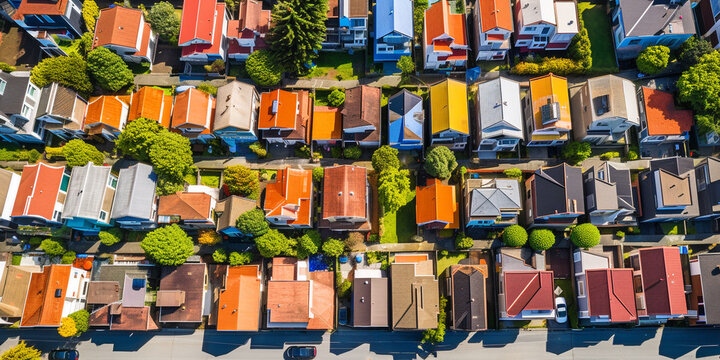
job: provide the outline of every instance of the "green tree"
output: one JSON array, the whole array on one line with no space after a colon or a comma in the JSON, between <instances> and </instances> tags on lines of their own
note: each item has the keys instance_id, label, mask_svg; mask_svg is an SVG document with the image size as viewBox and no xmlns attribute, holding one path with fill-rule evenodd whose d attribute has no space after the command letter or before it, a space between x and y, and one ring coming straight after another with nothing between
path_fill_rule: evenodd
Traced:
<instances>
[{"instance_id":1,"label":"green tree","mask_svg":"<svg viewBox=\"0 0 720 360\"><path fill-rule=\"evenodd\" d=\"M224 60L220 59L215 59L212 63L208 65L204 65L204 69L209 73L224 74L225 70L225 64Z\"/></svg>"},{"instance_id":2,"label":"green tree","mask_svg":"<svg viewBox=\"0 0 720 360\"><path fill-rule=\"evenodd\" d=\"M425 10L429 8L428 0L415 0L413 3L413 27L415 39L416 43L420 43L422 39L423 29L423 24L425 17Z\"/></svg>"},{"instance_id":3,"label":"green tree","mask_svg":"<svg viewBox=\"0 0 720 360\"><path fill-rule=\"evenodd\" d=\"M79 336L88 331L89 327L89 317L90 315L88 311L84 309L82 309L67 315L74 320L76 329L77 331L76 336Z\"/></svg>"},{"instance_id":4,"label":"green tree","mask_svg":"<svg viewBox=\"0 0 720 360\"><path fill-rule=\"evenodd\" d=\"M140 244L146 255L152 259L156 264L163 265L173 265L175 266L183 264L193 253L193 240L179 226L174 224L156 229L147 234Z\"/></svg>"},{"instance_id":5,"label":"green tree","mask_svg":"<svg viewBox=\"0 0 720 360\"><path fill-rule=\"evenodd\" d=\"M720 52L714 50L712 53L703 55L698 63L682 74L676 84L678 89L678 97L680 101L690 106L696 113L696 119L703 134L712 131L720 133L720 86Z\"/></svg>"},{"instance_id":6,"label":"green tree","mask_svg":"<svg viewBox=\"0 0 720 360\"><path fill-rule=\"evenodd\" d=\"M121 241L120 236L121 236L119 228L111 228L106 231L100 231L99 235L98 235L101 243L106 246L111 246Z\"/></svg>"},{"instance_id":7,"label":"green tree","mask_svg":"<svg viewBox=\"0 0 720 360\"><path fill-rule=\"evenodd\" d=\"M61 56L45 58L31 70L31 81L36 85L41 88L56 82L62 85L78 91L81 95L86 96L92 92L93 88L87 70L87 63L83 58L76 54L72 54L69 56Z\"/></svg>"},{"instance_id":8,"label":"green tree","mask_svg":"<svg viewBox=\"0 0 720 360\"><path fill-rule=\"evenodd\" d=\"M229 265L234 266L245 265L249 263L253 260L253 254L250 252L246 251L241 253L235 252L231 252L228 259L229 261Z\"/></svg>"},{"instance_id":9,"label":"green tree","mask_svg":"<svg viewBox=\"0 0 720 360\"><path fill-rule=\"evenodd\" d=\"M94 0L84 0L82 7L82 15L84 23L88 33L94 33L95 29L96 21L98 17L100 12L99 8L97 4Z\"/></svg>"},{"instance_id":10,"label":"green tree","mask_svg":"<svg viewBox=\"0 0 720 360\"><path fill-rule=\"evenodd\" d=\"M261 236L268 232L269 226L265 219L265 214L263 210L259 209L254 209L240 215L236 222L236 226L241 233L247 236L256 237Z\"/></svg>"},{"instance_id":11,"label":"green tree","mask_svg":"<svg viewBox=\"0 0 720 360\"><path fill-rule=\"evenodd\" d=\"M312 169L312 176L314 182L321 183L324 177L324 168L319 166Z\"/></svg>"},{"instance_id":12,"label":"green tree","mask_svg":"<svg viewBox=\"0 0 720 360\"><path fill-rule=\"evenodd\" d=\"M452 172L458 165L455 155L452 150L444 146L438 146L431 149L427 154L425 158L424 167L425 171L432 177L445 180L450 178Z\"/></svg>"},{"instance_id":13,"label":"green tree","mask_svg":"<svg viewBox=\"0 0 720 360\"><path fill-rule=\"evenodd\" d=\"M310 230L303 234L297 241L297 257L300 259L305 259L311 255L316 254L321 247L322 241L320 234L314 230Z\"/></svg>"},{"instance_id":14,"label":"green tree","mask_svg":"<svg viewBox=\"0 0 720 360\"><path fill-rule=\"evenodd\" d=\"M591 156L592 150L590 144L586 142L581 142L571 141L563 147L562 152L562 156L566 161L572 165L576 165L580 163Z\"/></svg>"},{"instance_id":15,"label":"green tree","mask_svg":"<svg viewBox=\"0 0 720 360\"><path fill-rule=\"evenodd\" d=\"M135 77L121 57L104 47L97 47L88 54L87 59L87 68L93 80L102 88L109 91L116 92L133 83Z\"/></svg>"},{"instance_id":16,"label":"green tree","mask_svg":"<svg viewBox=\"0 0 720 360\"><path fill-rule=\"evenodd\" d=\"M67 166L71 168L78 166L84 166L91 162L96 165L102 165L105 158L104 154L92 145L87 143L80 139L73 139L63 146L63 155L67 161Z\"/></svg>"},{"instance_id":17,"label":"green tree","mask_svg":"<svg viewBox=\"0 0 720 360\"><path fill-rule=\"evenodd\" d=\"M342 106L345 100L345 92L341 89L334 89L328 96L328 102L329 106L334 107L338 107Z\"/></svg>"},{"instance_id":18,"label":"green tree","mask_svg":"<svg viewBox=\"0 0 720 360\"><path fill-rule=\"evenodd\" d=\"M345 252L345 246L343 242L337 239L329 238L322 246L322 250L324 254L332 258L337 258Z\"/></svg>"},{"instance_id":19,"label":"green tree","mask_svg":"<svg viewBox=\"0 0 720 360\"><path fill-rule=\"evenodd\" d=\"M268 50L263 49L252 52L246 61L246 71L255 84L262 87L271 87L276 85L281 81L283 72L281 65L276 62L273 57L273 54Z\"/></svg>"},{"instance_id":20,"label":"green tree","mask_svg":"<svg viewBox=\"0 0 720 360\"><path fill-rule=\"evenodd\" d=\"M40 360L41 358L42 352L32 346L27 345L22 339L18 344L12 347L7 350L0 356L0 360Z\"/></svg>"},{"instance_id":21,"label":"green tree","mask_svg":"<svg viewBox=\"0 0 720 360\"><path fill-rule=\"evenodd\" d=\"M225 263L228 259L228 257L225 249L219 248L221 249L217 249L213 252L212 257L214 262L220 264Z\"/></svg>"},{"instance_id":22,"label":"green tree","mask_svg":"<svg viewBox=\"0 0 720 360\"><path fill-rule=\"evenodd\" d=\"M697 36L692 36L682 44L679 50L679 55L678 60L684 67L686 69L696 65L704 55L712 53L714 50L710 42L702 38L698 38Z\"/></svg>"},{"instance_id":23,"label":"green tree","mask_svg":"<svg viewBox=\"0 0 720 360\"><path fill-rule=\"evenodd\" d=\"M72 46L73 50L80 56L84 59L87 59L88 54L92 51L93 47L94 38L94 34L91 32L83 33L81 37L73 41Z\"/></svg>"},{"instance_id":24,"label":"green tree","mask_svg":"<svg viewBox=\"0 0 720 360\"><path fill-rule=\"evenodd\" d=\"M116 141L116 147L124 154L132 157L139 161L149 161L149 150L151 146L155 141L158 135L165 130L157 121L151 119L139 118L128 123L118 137Z\"/></svg>"},{"instance_id":25,"label":"green tree","mask_svg":"<svg viewBox=\"0 0 720 360\"><path fill-rule=\"evenodd\" d=\"M15 66L12 66L6 63L2 62L0 62L0 71L7 72L12 72L17 70Z\"/></svg>"},{"instance_id":26,"label":"green tree","mask_svg":"<svg viewBox=\"0 0 720 360\"><path fill-rule=\"evenodd\" d=\"M657 45L659 46L651 46L645 49L641 52L636 60L636 64L640 73L651 74L655 74L661 71L667 67L670 54L670 49L665 46Z\"/></svg>"},{"instance_id":27,"label":"green tree","mask_svg":"<svg viewBox=\"0 0 720 360\"><path fill-rule=\"evenodd\" d=\"M543 251L551 248L555 243L555 237L554 233L550 230L546 229L535 229L530 233L529 240L529 244L534 250L539 251Z\"/></svg>"},{"instance_id":28,"label":"green tree","mask_svg":"<svg viewBox=\"0 0 720 360\"><path fill-rule=\"evenodd\" d=\"M600 233L598 228L594 225L590 223L584 223L573 228L570 235L570 238L574 245L579 248L588 249L593 247L599 244L600 238Z\"/></svg>"},{"instance_id":29,"label":"green tree","mask_svg":"<svg viewBox=\"0 0 720 360\"><path fill-rule=\"evenodd\" d=\"M252 199L257 199L259 196L259 181L258 172L241 165L235 165L226 168L224 172L224 183L227 187L230 194L242 196Z\"/></svg>"},{"instance_id":30,"label":"green tree","mask_svg":"<svg viewBox=\"0 0 720 360\"><path fill-rule=\"evenodd\" d=\"M184 183L177 183L163 178L159 178L157 182L156 189L157 194L162 196L163 195L168 195L176 193L184 190Z\"/></svg>"},{"instance_id":31,"label":"green tree","mask_svg":"<svg viewBox=\"0 0 720 360\"><path fill-rule=\"evenodd\" d=\"M58 256L64 254L66 251L65 247L63 243L57 240L51 239L44 239L41 243L40 247L47 255L52 256Z\"/></svg>"},{"instance_id":32,"label":"green tree","mask_svg":"<svg viewBox=\"0 0 720 360\"><path fill-rule=\"evenodd\" d=\"M569 47L568 51L571 57L578 62L581 67L586 70L590 69L592 66L592 56L591 45L588 32L584 25L584 21L580 17L579 24L579 33L574 36Z\"/></svg>"},{"instance_id":33,"label":"green tree","mask_svg":"<svg viewBox=\"0 0 720 360\"><path fill-rule=\"evenodd\" d=\"M172 184L183 184L185 175L191 174L194 170L192 154L188 138L176 133L165 131L160 132L151 145L148 153L150 160L159 179ZM158 187L158 192L161 196L167 194Z\"/></svg>"},{"instance_id":34,"label":"green tree","mask_svg":"<svg viewBox=\"0 0 720 360\"><path fill-rule=\"evenodd\" d=\"M271 14L271 21L272 25L267 36L268 41L277 61L286 71L296 74L304 73L307 69L306 65L317 57L317 51L321 49L321 43L324 41L327 29L325 24L328 10L328 2L323 0L282 0L274 5Z\"/></svg>"},{"instance_id":35,"label":"green tree","mask_svg":"<svg viewBox=\"0 0 720 360\"><path fill-rule=\"evenodd\" d=\"M343 149L343 156L347 159L355 160L359 159L362 155L362 150L359 146L355 145L354 146L350 146Z\"/></svg>"},{"instance_id":36,"label":"green tree","mask_svg":"<svg viewBox=\"0 0 720 360\"><path fill-rule=\"evenodd\" d=\"M474 244L473 239L464 235L466 234L462 232L459 232L455 240L455 248L458 250L466 250L471 248Z\"/></svg>"},{"instance_id":37,"label":"green tree","mask_svg":"<svg viewBox=\"0 0 720 360\"><path fill-rule=\"evenodd\" d=\"M291 243L286 236L275 229L270 229L263 235L255 238L255 243L260 255L266 258L271 258L288 252L291 248Z\"/></svg>"},{"instance_id":38,"label":"green tree","mask_svg":"<svg viewBox=\"0 0 720 360\"><path fill-rule=\"evenodd\" d=\"M378 193L379 201L383 204L383 208L386 213L391 212L395 212L407 202L407 197L410 190L410 182L408 170L399 170L396 168L387 168L381 172L378 181Z\"/></svg>"},{"instance_id":39,"label":"green tree","mask_svg":"<svg viewBox=\"0 0 720 360\"><path fill-rule=\"evenodd\" d=\"M61 264L72 264L76 258L76 253L73 251L67 251L62 255L61 260Z\"/></svg>"},{"instance_id":40,"label":"green tree","mask_svg":"<svg viewBox=\"0 0 720 360\"><path fill-rule=\"evenodd\" d=\"M196 86L196 89L208 94L212 96L217 96L217 87L214 86L209 83L205 82Z\"/></svg>"},{"instance_id":41,"label":"green tree","mask_svg":"<svg viewBox=\"0 0 720 360\"><path fill-rule=\"evenodd\" d=\"M396 168L396 169L400 167L400 162L398 156L399 153L398 150L387 145L384 145L379 148L375 150L372 156L372 166L376 173L380 173L387 168Z\"/></svg>"},{"instance_id":42,"label":"green tree","mask_svg":"<svg viewBox=\"0 0 720 360\"><path fill-rule=\"evenodd\" d=\"M401 72L401 76L404 81L408 79L415 71L415 64L411 56L401 56L396 66Z\"/></svg>"},{"instance_id":43,"label":"green tree","mask_svg":"<svg viewBox=\"0 0 720 360\"><path fill-rule=\"evenodd\" d=\"M523 179L522 178L523 175L522 170L521 170L517 168L512 168L508 169L503 170L503 174L509 178Z\"/></svg>"},{"instance_id":44,"label":"green tree","mask_svg":"<svg viewBox=\"0 0 720 360\"><path fill-rule=\"evenodd\" d=\"M181 21L172 4L167 1L160 1L162 2L155 3L148 12L147 19L151 26L153 31L157 33L162 40L173 44L177 44Z\"/></svg>"},{"instance_id":45,"label":"green tree","mask_svg":"<svg viewBox=\"0 0 720 360\"><path fill-rule=\"evenodd\" d=\"M511 225L504 230L502 234L502 240L505 245L511 247L520 247L524 246L528 239L528 235L526 230L522 226L518 225Z\"/></svg>"}]
</instances>

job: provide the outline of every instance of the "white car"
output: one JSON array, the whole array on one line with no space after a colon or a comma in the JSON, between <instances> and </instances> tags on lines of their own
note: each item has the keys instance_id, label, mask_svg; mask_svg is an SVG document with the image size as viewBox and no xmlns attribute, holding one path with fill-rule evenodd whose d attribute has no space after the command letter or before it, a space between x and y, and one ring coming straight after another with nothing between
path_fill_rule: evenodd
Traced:
<instances>
[{"instance_id":1,"label":"white car","mask_svg":"<svg viewBox=\"0 0 720 360\"><path fill-rule=\"evenodd\" d=\"M564 297L556 297L555 299L556 317L555 319L557 323L563 324L562 323L567 323L567 306L566 301Z\"/></svg>"}]
</instances>

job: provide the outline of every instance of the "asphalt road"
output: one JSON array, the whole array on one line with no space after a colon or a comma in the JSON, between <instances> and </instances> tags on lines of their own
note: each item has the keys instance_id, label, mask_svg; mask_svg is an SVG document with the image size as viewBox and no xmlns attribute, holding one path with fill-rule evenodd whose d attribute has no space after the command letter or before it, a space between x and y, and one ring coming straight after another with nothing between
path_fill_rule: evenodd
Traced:
<instances>
[{"instance_id":1,"label":"asphalt road","mask_svg":"<svg viewBox=\"0 0 720 360\"><path fill-rule=\"evenodd\" d=\"M524 331L510 330L475 333L448 333L444 344L437 346L434 351L418 347L419 332L362 331L348 330L327 334L308 332L275 331L250 334L204 331L165 330L153 333L141 333L92 331L74 342L66 342L59 338L55 330L0 330L0 352L23 340L45 351L62 347L77 347L82 359L160 359L165 360L196 359L282 359L285 347L295 344L317 344L319 359L458 359L585 359L639 359L720 357L720 329L704 328L634 328L629 329L588 329L581 331Z\"/></svg>"}]
</instances>

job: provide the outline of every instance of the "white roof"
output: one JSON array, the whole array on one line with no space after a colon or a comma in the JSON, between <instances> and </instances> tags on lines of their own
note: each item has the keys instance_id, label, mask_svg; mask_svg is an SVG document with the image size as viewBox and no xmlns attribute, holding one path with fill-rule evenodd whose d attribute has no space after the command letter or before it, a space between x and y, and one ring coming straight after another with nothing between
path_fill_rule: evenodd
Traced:
<instances>
[{"instance_id":1,"label":"white roof","mask_svg":"<svg viewBox=\"0 0 720 360\"><path fill-rule=\"evenodd\" d=\"M559 1L555 3L555 8L557 23L557 33L579 33L577 11L577 7L575 1Z\"/></svg>"},{"instance_id":2,"label":"white roof","mask_svg":"<svg viewBox=\"0 0 720 360\"><path fill-rule=\"evenodd\" d=\"M506 136L524 139L523 132L523 122L519 83L509 79L503 78L498 78L479 85L477 93L478 114L478 118L480 125L482 139L487 139L502 136Z\"/></svg>"},{"instance_id":3,"label":"white roof","mask_svg":"<svg viewBox=\"0 0 720 360\"><path fill-rule=\"evenodd\" d=\"M525 25L544 21L548 23L555 24L555 9L553 5L553 0L520 0L515 6L521 6L522 18Z\"/></svg>"}]
</instances>

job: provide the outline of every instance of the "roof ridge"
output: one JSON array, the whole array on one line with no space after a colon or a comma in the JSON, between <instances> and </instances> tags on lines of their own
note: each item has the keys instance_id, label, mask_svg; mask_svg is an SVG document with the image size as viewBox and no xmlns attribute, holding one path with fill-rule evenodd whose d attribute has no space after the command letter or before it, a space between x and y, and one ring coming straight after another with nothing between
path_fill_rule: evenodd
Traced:
<instances>
[{"instance_id":1,"label":"roof ridge","mask_svg":"<svg viewBox=\"0 0 720 360\"><path fill-rule=\"evenodd\" d=\"M609 292L611 296L615 297L617 301L628 314L628 315L633 316L633 314L632 309L625 305L625 304L615 292L614 279L614 271L612 271L616 269L607 269L608 273L608 284L611 289L611 291ZM611 322L613 317L612 311L613 308L614 307L610 306L610 310L611 314L610 313Z\"/></svg>"}]
</instances>

